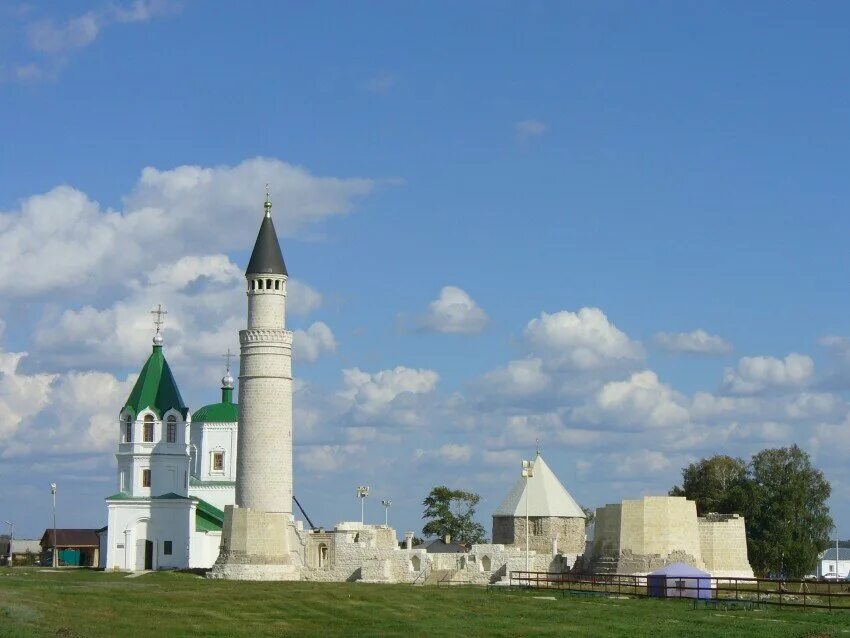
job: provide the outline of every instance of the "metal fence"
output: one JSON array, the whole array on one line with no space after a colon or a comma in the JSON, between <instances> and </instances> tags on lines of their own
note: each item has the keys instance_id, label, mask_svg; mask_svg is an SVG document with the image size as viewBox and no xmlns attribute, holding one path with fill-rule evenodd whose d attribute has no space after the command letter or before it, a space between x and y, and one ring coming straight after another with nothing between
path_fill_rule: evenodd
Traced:
<instances>
[{"instance_id":1,"label":"metal fence","mask_svg":"<svg viewBox=\"0 0 850 638\"><path fill-rule=\"evenodd\" d=\"M850 611L850 582L801 580L793 579L781 580L754 578L725 578L686 576L674 576L654 577L663 579L660 585L654 579L651 587L647 576L607 574L592 574L580 575L564 573L510 571L510 585L537 589L558 590L565 595L588 596L608 596L653 597L691 600L695 606L702 605L709 607L746 607L775 606Z\"/></svg>"}]
</instances>

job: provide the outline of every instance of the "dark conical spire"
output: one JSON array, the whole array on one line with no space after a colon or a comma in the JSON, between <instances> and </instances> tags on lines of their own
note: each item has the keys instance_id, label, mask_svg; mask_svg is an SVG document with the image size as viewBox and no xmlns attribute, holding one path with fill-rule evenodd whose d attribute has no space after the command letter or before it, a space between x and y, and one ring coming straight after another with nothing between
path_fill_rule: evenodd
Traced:
<instances>
[{"instance_id":1,"label":"dark conical spire","mask_svg":"<svg viewBox=\"0 0 850 638\"><path fill-rule=\"evenodd\" d=\"M264 205L265 213L245 275L264 274L288 275L284 260L271 216L271 202L268 194Z\"/></svg>"}]
</instances>

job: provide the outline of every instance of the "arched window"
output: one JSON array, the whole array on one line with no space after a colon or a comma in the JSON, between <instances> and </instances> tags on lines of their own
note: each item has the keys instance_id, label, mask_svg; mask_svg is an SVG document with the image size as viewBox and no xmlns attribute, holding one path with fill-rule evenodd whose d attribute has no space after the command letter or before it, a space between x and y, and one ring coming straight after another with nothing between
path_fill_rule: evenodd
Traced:
<instances>
[{"instance_id":1,"label":"arched window","mask_svg":"<svg viewBox=\"0 0 850 638\"><path fill-rule=\"evenodd\" d=\"M322 542L318 547L318 567L323 568L327 566L328 556L328 546Z\"/></svg>"},{"instance_id":2,"label":"arched window","mask_svg":"<svg viewBox=\"0 0 850 638\"><path fill-rule=\"evenodd\" d=\"M489 572L492 568L492 562L490 556L484 556L481 561L481 565L482 571Z\"/></svg>"},{"instance_id":3,"label":"arched window","mask_svg":"<svg viewBox=\"0 0 850 638\"><path fill-rule=\"evenodd\" d=\"M276 290L280 290L280 281L276 279L274 289Z\"/></svg>"},{"instance_id":4,"label":"arched window","mask_svg":"<svg viewBox=\"0 0 850 638\"><path fill-rule=\"evenodd\" d=\"M174 415L170 415L167 419L167 424L166 439L168 443L172 443L176 442L176 418Z\"/></svg>"},{"instance_id":5,"label":"arched window","mask_svg":"<svg viewBox=\"0 0 850 638\"><path fill-rule=\"evenodd\" d=\"M271 279L267 279L266 282L266 288L267 290L271 290L272 288L272 281Z\"/></svg>"},{"instance_id":6,"label":"arched window","mask_svg":"<svg viewBox=\"0 0 850 638\"><path fill-rule=\"evenodd\" d=\"M128 443L132 442L132 419L131 415L126 415L124 422L124 430L123 434L124 438L124 442Z\"/></svg>"},{"instance_id":7,"label":"arched window","mask_svg":"<svg viewBox=\"0 0 850 638\"><path fill-rule=\"evenodd\" d=\"M144 416L143 433L143 442L154 442L154 417L149 414Z\"/></svg>"},{"instance_id":8,"label":"arched window","mask_svg":"<svg viewBox=\"0 0 850 638\"><path fill-rule=\"evenodd\" d=\"M257 285L257 289L262 291L263 287L263 281L264 280L260 279L256 281Z\"/></svg>"},{"instance_id":9,"label":"arched window","mask_svg":"<svg viewBox=\"0 0 850 638\"><path fill-rule=\"evenodd\" d=\"M412 571L419 572L421 569L421 560L419 556L414 555L411 559L411 565Z\"/></svg>"}]
</instances>

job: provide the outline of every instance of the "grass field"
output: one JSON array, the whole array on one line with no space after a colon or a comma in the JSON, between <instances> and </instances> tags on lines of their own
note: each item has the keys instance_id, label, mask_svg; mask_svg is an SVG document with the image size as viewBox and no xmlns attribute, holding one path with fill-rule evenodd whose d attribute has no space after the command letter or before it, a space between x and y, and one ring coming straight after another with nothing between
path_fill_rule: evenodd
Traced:
<instances>
[{"instance_id":1,"label":"grass field","mask_svg":"<svg viewBox=\"0 0 850 638\"><path fill-rule=\"evenodd\" d=\"M84 570L15 569L0 569L0 636L52 636L66 638L78 636L275 636L290 635L523 636L540 635L658 637L739 636L850 637L850 612L829 613L773 610L734 611L694 610L688 602L635 599L563 597L547 592L456 587L427 587L368 585L353 583L247 583L205 580L191 574L159 572L138 577Z\"/></svg>"}]
</instances>

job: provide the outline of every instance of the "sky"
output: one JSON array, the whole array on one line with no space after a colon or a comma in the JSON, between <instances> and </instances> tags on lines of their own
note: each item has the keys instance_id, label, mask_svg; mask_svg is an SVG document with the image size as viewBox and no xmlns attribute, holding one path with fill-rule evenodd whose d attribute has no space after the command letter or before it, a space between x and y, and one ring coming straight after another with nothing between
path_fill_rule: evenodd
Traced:
<instances>
[{"instance_id":1,"label":"sky","mask_svg":"<svg viewBox=\"0 0 850 638\"><path fill-rule=\"evenodd\" d=\"M383 522L381 499L392 499L389 520L399 531L422 531L422 499L440 484L481 493L477 519L485 526L537 446L571 494L586 507L668 492L687 464L718 453L747 458L761 449L799 444L832 484L830 504L840 535L850 537L850 304L847 293L850 180L850 8L846 3L556 2L307 3L140 0L34 3L0 0L0 505L0 519L16 523L16 536L37 536L51 524L50 481L58 484L57 525L100 528L107 521L104 497L116 491L117 416L151 348L153 306L166 306L165 352L190 409L217 401L226 349L236 350L246 315L243 272L259 226L267 181L290 278L287 325L295 334L294 492L317 525L359 519L355 486L369 484L366 521Z\"/></svg>"}]
</instances>

